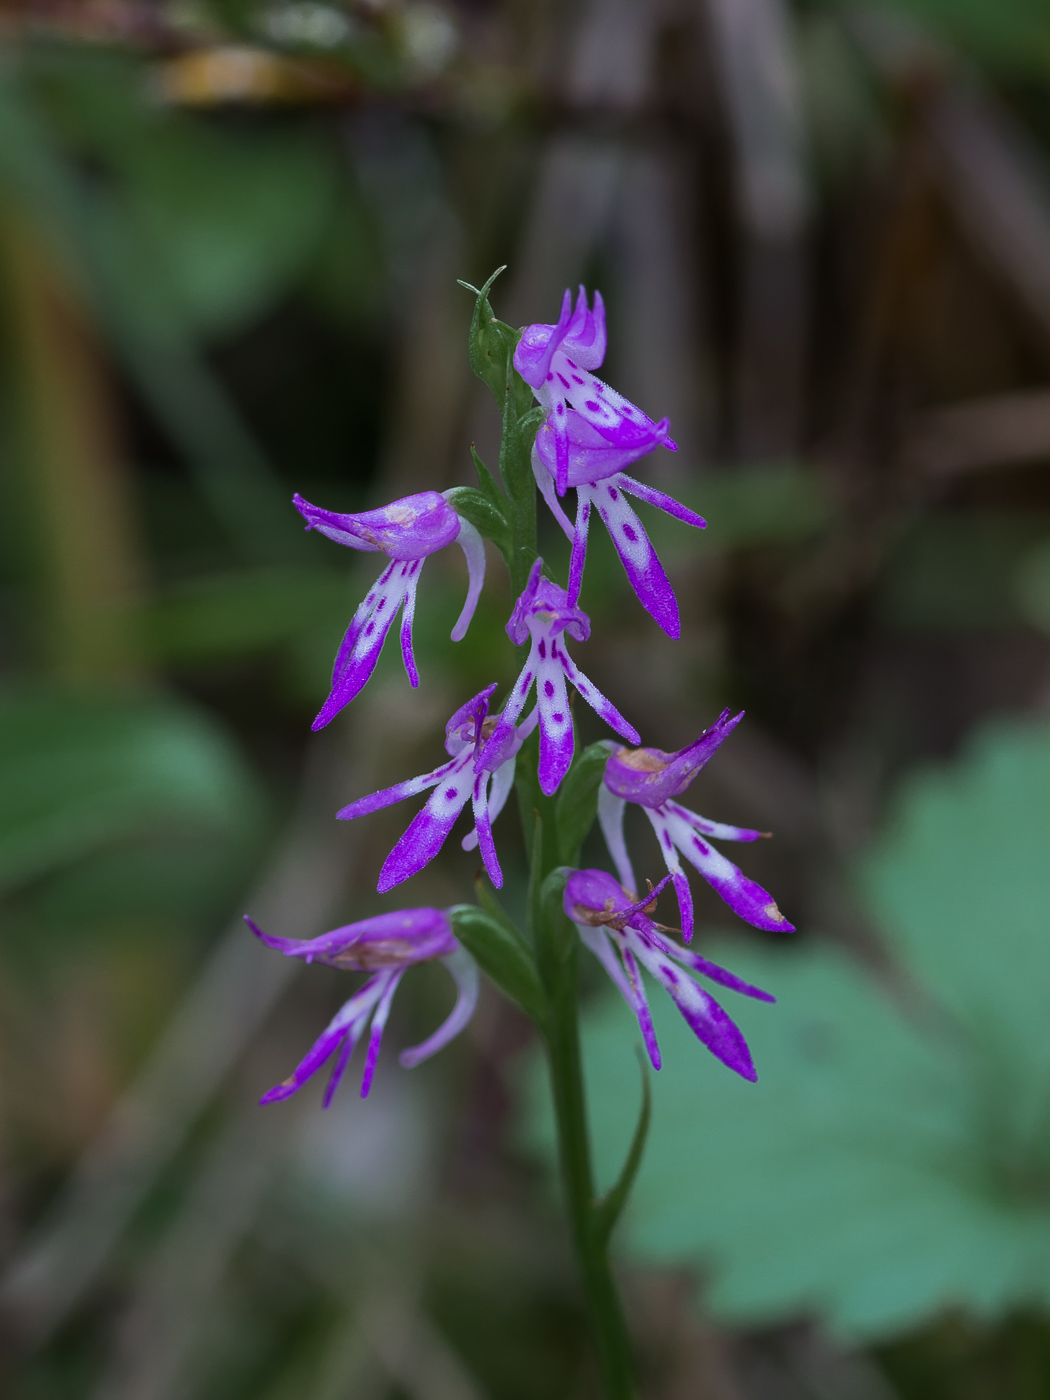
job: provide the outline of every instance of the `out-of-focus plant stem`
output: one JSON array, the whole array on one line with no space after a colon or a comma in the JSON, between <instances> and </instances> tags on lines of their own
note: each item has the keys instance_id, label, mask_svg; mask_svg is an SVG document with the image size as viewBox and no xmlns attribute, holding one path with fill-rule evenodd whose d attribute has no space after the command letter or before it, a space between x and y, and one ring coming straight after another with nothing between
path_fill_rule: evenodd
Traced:
<instances>
[{"instance_id":1,"label":"out-of-focus plant stem","mask_svg":"<svg viewBox=\"0 0 1050 1400\"><path fill-rule=\"evenodd\" d=\"M59 677L77 682L127 679L141 674L143 665L136 634L135 598L140 576L139 551L130 496L130 476L120 441L113 385L104 349L87 312L45 236L27 217L8 211L0 222L0 238L15 437L21 468L21 504L26 514L43 601L42 660Z\"/></svg>"},{"instance_id":2,"label":"out-of-focus plant stem","mask_svg":"<svg viewBox=\"0 0 1050 1400\"><path fill-rule=\"evenodd\" d=\"M584 1290L606 1400L630 1400L635 1392L635 1370L630 1341L607 1250L607 1231L595 1190L578 1022L578 939L561 906L563 882L558 866L554 801L540 793L537 785L532 795L536 805L531 853L530 916L539 973L547 995L547 1015L544 1029L563 1189L577 1261Z\"/></svg>"}]
</instances>

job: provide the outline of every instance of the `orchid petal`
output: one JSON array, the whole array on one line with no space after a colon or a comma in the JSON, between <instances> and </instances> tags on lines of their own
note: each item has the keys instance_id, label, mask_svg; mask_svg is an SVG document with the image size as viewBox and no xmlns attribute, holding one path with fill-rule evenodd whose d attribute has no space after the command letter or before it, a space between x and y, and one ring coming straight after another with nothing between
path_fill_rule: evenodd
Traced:
<instances>
[{"instance_id":1,"label":"orchid petal","mask_svg":"<svg viewBox=\"0 0 1050 1400\"><path fill-rule=\"evenodd\" d=\"M378 811L424 791L436 785L456 767L457 759L453 760L428 773L402 782L354 801L337 813L338 819L349 820Z\"/></svg>"},{"instance_id":2,"label":"orchid petal","mask_svg":"<svg viewBox=\"0 0 1050 1400\"><path fill-rule=\"evenodd\" d=\"M792 932L793 927L780 911L772 897L756 883L746 876L724 856L700 837L689 825L674 813L664 811L663 820L677 847L736 914L754 926L775 932Z\"/></svg>"},{"instance_id":3,"label":"orchid petal","mask_svg":"<svg viewBox=\"0 0 1050 1400\"><path fill-rule=\"evenodd\" d=\"M703 834L714 839L742 842L750 842L760 839L767 834L757 830L739 827L711 821L687 809L672 801L668 801L665 805L672 813Z\"/></svg>"},{"instance_id":4,"label":"orchid petal","mask_svg":"<svg viewBox=\"0 0 1050 1400\"><path fill-rule=\"evenodd\" d=\"M653 487L639 481L623 472L619 472L619 481L623 490L685 523L701 529L706 528L706 520L695 512L675 501L669 496Z\"/></svg>"},{"instance_id":5,"label":"orchid petal","mask_svg":"<svg viewBox=\"0 0 1050 1400\"><path fill-rule=\"evenodd\" d=\"M407 580L402 618L400 639L404 664L411 684L415 689L419 684L419 677L415 663L412 645L412 628L420 568L417 562L407 566L413 571Z\"/></svg>"},{"instance_id":6,"label":"orchid petal","mask_svg":"<svg viewBox=\"0 0 1050 1400\"><path fill-rule=\"evenodd\" d=\"M567 678L590 707L613 729L636 744L640 743L638 732L584 674L575 665L563 647L558 649L558 657L561 661ZM555 649L552 644L552 655Z\"/></svg>"},{"instance_id":7,"label":"orchid petal","mask_svg":"<svg viewBox=\"0 0 1050 1400\"><path fill-rule=\"evenodd\" d=\"M668 636L678 639L681 629L677 600L666 574L641 522L621 492L618 477L589 487L577 487L580 496L592 499L609 533L633 589L644 607ZM583 563L581 558L579 567L581 575Z\"/></svg>"},{"instance_id":8,"label":"orchid petal","mask_svg":"<svg viewBox=\"0 0 1050 1400\"><path fill-rule=\"evenodd\" d=\"M366 1016L382 994L386 974L381 972L370 978L349 1001L343 1005L290 1076L280 1084L268 1091L259 1101L262 1105L290 1098L317 1071L342 1043L357 1021Z\"/></svg>"},{"instance_id":9,"label":"orchid petal","mask_svg":"<svg viewBox=\"0 0 1050 1400\"><path fill-rule=\"evenodd\" d=\"M387 980L380 1000L373 1016L360 1093L361 1098L366 1098L369 1094L381 1044L383 1033L390 1011L392 1000L403 974L403 969L393 969L384 974Z\"/></svg>"},{"instance_id":10,"label":"orchid petal","mask_svg":"<svg viewBox=\"0 0 1050 1400\"><path fill-rule=\"evenodd\" d=\"M554 488L554 483L550 473L539 457L535 444L531 458L534 475L539 489L546 503L571 543L574 539L573 527L559 501Z\"/></svg>"},{"instance_id":11,"label":"orchid petal","mask_svg":"<svg viewBox=\"0 0 1050 1400\"><path fill-rule=\"evenodd\" d=\"M626 890L637 891L637 885L624 836L624 814L626 806L625 800L615 795L602 782L598 796L598 818L606 844L617 870L620 883Z\"/></svg>"},{"instance_id":12,"label":"orchid petal","mask_svg":"<svg viewBox=\"0 0 1050 1400\"><path fill-rule=\"evenodd\" d=\"M471 793L473 784L469 750L446 766L446 775L388 855L381 870L377 886L378 893L385 893L423 868L439 851Z\"/></svg>"},{"instance_id":13,"label":"orchid petal","mask_svg":"<svg viewBox=\"0 0 1050 1400\"><path fill-rule=\"evenodd\" d=\"M487 790L490 779L490 774L483 770L475 776L472 789L472 805L475 822L474 829L477 835L483 861L490 880L496 889L502 888L503 876L496 853L492 833L491 820L489 815Z\"/></svg>"},{"instance_id":14,"label":"orchid petal","mask_svg":"<svg viewBox=\"0 0 1050 1400\"><path fill-rule=\"evenodd\" d=\"M486 557L484 543L476 528L467 520L460 516L460 530L457 540L464 553L468 570L468 592L462 611L451 633L451 640L456 641L462 640L474 615L484 582L486 567Z\"/></svg>"},{"instance_id":15,"label":"orchid petal","mask_svg":"<svg viewBox=\"0 0 1050 1400\"><path fill-rule=\"evenodd\" d=\"M539 784L544 794L550 796L555 792L571 765L574 749L574 730L566 688L566 672L559 663L561 656L552 640L550 647L550 655L537 661L536 683L540 733Z\"/></svg>"},{"instance_id":16,"label":"orchid petal","mask_svg":"<svg viewBox=\"0 0 1050 1400\"><path fill-rule=\"evenodd\" d=\"M669 957L651 946L641 935L627 928L622 935L625 944L670 994L690 1028L715 1056L745 1079L754 1082L758 1078L747 1044L740 1030L719 1004L695 982L676 968Z\"/></svg>"},{"instance_id":17,"label":"orchid petal","mask_svg":"<svg viewBox=\"0 0 1050 1400\"><path fill-rule=\"evenodd\" d=\"M403 1050L399 1058L402 1066L412 1068L430 1057L441 1049L460 1033L472 1017L476 1007L479 993L479 976L477 967L472 958L462 948L442 959L455 981L458 991L457 1000L451 1013L444 1023L420 1045Z\"/></svg>"}]
</instances>

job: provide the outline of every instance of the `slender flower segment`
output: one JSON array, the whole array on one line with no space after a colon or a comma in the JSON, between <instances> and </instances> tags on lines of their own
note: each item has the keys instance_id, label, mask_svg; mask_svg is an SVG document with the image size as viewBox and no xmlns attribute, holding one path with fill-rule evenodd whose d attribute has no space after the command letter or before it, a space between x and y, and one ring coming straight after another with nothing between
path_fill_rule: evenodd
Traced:
<instances>
[{"instance_id":1,"label":"slender flower segment","mask_svg":"<svg viewBox=\"0 0 1050 1400\"><path fill-rule=\"evenodd\" d=\"M673 754L651 748L612 748L599 792L598 813L604 836L622 884L631 891L637 888L622 829L627 801L641 805L654 829L679 902L684 941L691 941L694 920L691 890L678 855L685 857L737 915L756 927L775 932L793 932L793 927L780 911L772 897L711 845L710 839L746 842L757 840L769 833L712 822L675 802L743 717L743 711L730 719L728 708L694 743Z\"/></svg>"},{"instance_id":2,"label":"slender flower segment","mask_svg":"<svg viewBox=\"0 0 1050 1400\"><path fill-rule=\"evenodd\" d=\"M269 947L309 963L317 961L342 970L366 972L371 975L356 993L346 1002L289 1078L266 1093L260 1102L265 1104L289 1098L337 1052L337 1057L322 1103L327 1109L354 1050L370 1024L370 1030L360 1095L366 1098L369 1092L392 999L405 970L420 962L441 959L457 986L457 1001L447 1020L424 1043L400 1053L400 1063L407 1068L417 1065L448 1044L468 1023L477 1004L479 980L476 964L456 940L446 912L424 907L388 913L344 926L305 942L265 934L249 917L245 919L254 934Z\"/></svg>"},{"instance_id":3,"label":"slender flower segment","mask_svg":"<svg viewBox=\"0 0 1050 1400\"><path fill-rule=\"evenodd\" d=\"M565 648L565 634L583 642L590 636L590 620L581 610L569 604L567 592L541 576L542 560L536 559L525 589L518 599L506 630L516 646L531 641L528 659L476 763L492 768L521 744L515 735L526 736L538 721L540 732L539 784L545 795L553 794L571 765L574 749L574 731L565 683L571 683L587 704L619 734L639 743L637 732L571 660ZM518 731L514 726L535 684L536 706Z\"/></svg>"},{"instance_id":4,"label":"slender flower segment","mask_svg":"<svg viewBox=\"0 0 1050 1400\"><path fill-rule=\"evenodd\" d=\"M468 593L464 608L450 636L461 641L474 614L485 576L485 549L479 533L436 491L425 491L396 501L381 509L357 514L338 514L314 506L296 494L292 500L306 522L306 529L315 529L340 544L356 550L384 553L391 560L358 608L336 656L331 692L311 728L320 729L361 692L372 674L396 614L403 604L401 643L404 664L413 688L420 684L412 647L412 627L418 581L425 557L454 542L461 544L468 566Z\"/></svg>"},{"instance_id":5,"label":"slender flower segment","mask_svg":"<svg viewBox=\"0 0 1050 1400\"><path fill-rule=\"evenodd\" d=\"M514 366L548 412L547 423L554 437L554 475L558 495L564 495L569 483L570 448L567 428L569 409L574 409L614 451L626 452L633 461L661 442L673 451L677 445L668 437L669 419L657 423L591 373L604 359L607 341L604 305L600 293L595 292L593 309L588 309L586 291L581 285L574 308L569 290L565 292L557 325L539 323L525 327L514 354Z\"/></svg>"},{"instance_id":6,"label":"slender flower segment","mask_svg":"<svg viewBox=\"0 0 1050 1400\"><path fill-rule=\"evenodd\" d=\"M584 943L594 952L637 1018L653 1068L661 1068L661 1058L641 973L642 966L667 990L695 1036L721 1061L750 1082L758 1077L743 1034L721 1007L691 976L684 975L680 968L700 974L719 985L770 1003L776 999L699 955L681 947L662 936L662 927L651 919L657 897L672 876L668 876L638 902L606 872L590 869L572 872L566 883L563 906L567 915L576 924Z\"/></svg>"},{"instance_id":7,"label":"slender flower segment","mask_svg":"<svg viewBox=\"0 0 1050 1400\"><path fill-rule=\"evenodd\" d=\"M539 430L532 453L533 470L541 493L572 544L568 596L573 606L578 601L582 584L590 520L595 511L607 528L633 588L643 606L672 639L680 636L679 610L673 589L643 526L626 497L631 495L696 528L705 528L705 519L665 494L635 479L623 470L661 441L667 446L665 423L654 426L654 438L637 449L613 445L580 413L568 411L563 437L557 436L549 418ZM563 438L568 444L567 484L576 488L577 508L575 526L569 521L554 492L558 447Z\"/></svg>"},{"instance_id":8,"label":"slender flower segment","mask_svg":"<svg viewBox=\"0 0 1050 1400\"><path fill-rule=\"evenodd\" d=\"M446 726L446 748L451 760L432 771L352 802L337 814L343 820L369 814L433 788L432 795L389 854L381 870L377 888L383 894L421 870L438 853L469 798L472 802L475 829L463 842L465 850L480 845L483 862L494 887L501 888L503 879L492 836L492 823L504 807L513 785L516 753L534 725L511 728L505 748L490 764L480 749L496 727L496 720L488 717L489 699L496 687L494 683L458 709Z\"/></svg>"}]
</instances>

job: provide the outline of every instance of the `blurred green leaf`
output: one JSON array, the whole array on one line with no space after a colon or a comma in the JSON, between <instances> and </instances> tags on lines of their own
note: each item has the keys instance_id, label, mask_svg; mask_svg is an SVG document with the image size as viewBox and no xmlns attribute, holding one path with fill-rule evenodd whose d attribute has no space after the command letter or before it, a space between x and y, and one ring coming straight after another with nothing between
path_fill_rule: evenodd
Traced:
<instances>
[{"instance_id":1,"label":"blurred green leaf","mask_svg":"<svg viewBox=\"0 0 1050 1400\"><path fill-rule=\"evenodd\" d=\"M545 1013L545 999L530 950L521 936L515 933L506 918L498 918L482 909L469 905L457 905L449 911L455 934L490 978L536 1022L541 1023Z\"/></svg>"},{"instance_id":2,"label":"blurred green leaf","mask_svg":"<svg viewBox=\"0 0 1050 1400\"><path fill-rule=\"evenodd\" d=\"M290 642L301 644L308 633L321 632L327 649L332 623L349 622L354 602L344 571L315 569L263 569L240 571L192 580L156 599L143 613L147 645L157 657L174 664L241 656L269 650Z\"/></svg>"},{"instance_id":3,"label":"blurred green leaf","mask_svg":"<svg viewBox=\"0 0 1050 1400\"><path fill-rule=\"evenodd\" d=\"M703 953L778 995L776 1007L718 993L748 1037L761 1078L754 1087L725 1070L698 1044L667 997L654 993L651 1006L665 1065L657 1077L651 1144L627 1218L631 1250L644 1259L710 1271L709 1305L722 1317L752 1323L818 1313L840 1332L857 1337L890 1335L951 1306L993 1317L1027 1304L1050 1305L1050 1038L1046 1033L1046 990L1050 982L1050 860L1050 731L1002 728L989 730L955 767L916 774L903 787L894 824L862 870L862 883L900 958L928 994L903 1008L861 965L830 949L762 950L748 940L703 947ZM600 1175L611 1180L628 1145L634 1112L633 1019L619 999L606 999L587 1017L585 1048ZM532 1130L550 1141L537 1071Z\"/></svg>"},{"instance_id":4,"label":"blurred green leaf","mask_svg":"<svg viewBox=\"0 0 1050 1400\"><path fill-rule=\"evenodd\" d=\"M468 487L455 487L448 494L449 502L459 514L464 517L486 538L492 541L506 558L510 549L510 527L501 509L479 490Z\"/></svg>"},{"instance_id":5,"label":"blurred green leaf","mask_svg":"<svg viewBox=\"0 0 1050 1400\"><path fill-rule=\"evenodd\" d=\"M1048 520L1041 512L998 512L990 513L964 513L927 519L903 537L887 562L876 598L877 613L885 623L902 628L1015 628L1023 621L1023 600L1017 597L1017 568L1034 542L1046 536Z\"/></svg>"},{"instance_id":6,"label":"blurred green leaf","mask_svg":"<svg viewBox=\"0 0 1050 1400\"><path fill-rule=\"evenodd\" d=\"M1014 579L1014 593L1019 611L1026 621L1045 632L1050 632L1050 544L1044 542L1023 556L1017 564Z\"/></svg>"},{"instance_id":7,"label":"blurred green leaf","mask_svg":"<svg viewBox=\"0 0 1050 1400\"><path fill-rule=\"evenodd\" d=\"M1042 0L997 0L991 4L984 0L882 0L881 8L904 16L963 50L979 62L1006 74L1045 75L1050 67L1050 15ZM836 0L837 8L855 9L851 1Z\"/></svg>"},{"instance_id":8,"label":"blurred green leaf","mask_svg":"<svg viewBox=\"0 0 1050 1400\"><path fill-rule=\"evenodd\" d=\"M800 466L775 465L725 469L704 476L681 488L670 487L671 495L702 515L708 524L700 542L700 548L728 549L811 538L829 526L834 520L834 507L829 491L814 471ZM667 517L644 510L646 527L660 551L691 553L697 548L697 536L687 527Z\"/></svg>"},{"instance_id":9,"label":"blurred green leaf","mask_svg":"<svg viewBox=\"0 0 1050 1400\"><path fill-rule=\"evenodd\" d=\"M227 734L202 711L161 695L107 695L25 687L0 693L0 890L9 889L120 841L187 830L215 837L233 835L257 822L262 801L256 783Z\"/></svg>"}]
</instances>

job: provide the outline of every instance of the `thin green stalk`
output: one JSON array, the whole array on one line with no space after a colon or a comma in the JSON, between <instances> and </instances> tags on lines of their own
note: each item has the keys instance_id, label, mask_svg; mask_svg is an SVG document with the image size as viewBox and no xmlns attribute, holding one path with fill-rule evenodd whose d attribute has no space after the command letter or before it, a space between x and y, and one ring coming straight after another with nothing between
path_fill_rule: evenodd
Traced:
<instances>
[{"instance_id":1,"label":"thin green stalk","mask_svg":"<svg viewBox=\"0 0 1050 1400\"><path fill-rule=\"evenodd\" d=\"M557 986L549 989L550 1007L547 1043L550 1079L558 1133L560 1169L575 1249L586 1297L606 1400L630 1400L634 1393L634 1365L625 1320L605 1246L596 1227L595 1197L579 1039L575 977L575 956L565 966Z\"/></svg>"},{"instance_id":2,"label":"thin green stalk","mask_svg":"<svg viewBox=\"0 0 1050 1400\"><path fill-rule=\"evenodd\" d=\"M634 1393L634 1366L629 1336L607 1252L609 1227L595 1193L578 1022L577 935L561 909L562 881L556 873L557 849L554 802L539 795L532 843L530 912L539 973L547 995L545 1035L558 1141L559 1161L572 1238L585 1294L606 1400L630 1400Z\"/></svg>"}]
</instances>

